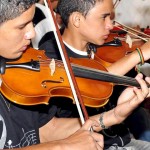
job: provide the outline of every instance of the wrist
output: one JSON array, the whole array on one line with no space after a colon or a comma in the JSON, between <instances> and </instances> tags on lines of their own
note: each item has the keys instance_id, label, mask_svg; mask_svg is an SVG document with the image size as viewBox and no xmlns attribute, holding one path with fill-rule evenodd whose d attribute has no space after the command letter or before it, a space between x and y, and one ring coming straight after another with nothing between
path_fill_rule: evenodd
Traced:
<instances>
[{"instance_id":1,"label":"wrist","mask_svg":"<svg viewBox=\"0 0 150 150\"><path fill-rule=\"evenodd\" d=\"M135 70L139 73L142 71L140 70L142 65L144 64L144 57L142 52L140 48L136 48L136 50L139 56L138 55L140 62L135 66Z\"/></svg>"},{"instance_id":2,"label":"wrist","mask_svg":"<svg viewBox=\"0 0 150 150\"><path fill-rule=\"evenodd\" d=\"M136 50L139 56L140 64L141 65L145 64L144 63L144 57L142 52L140 48L136 48Z\"/></svg>"},{"instance_id":3,"label":"wrist","mask_svg":"<svg viewBox=\"0 0 150 150\"><path fill-rule=\"evenodd\" d=\"M106 112L104 112L100 114L99 121L100 127L103 129L107 129L109 128L105 125L104 120L104 113Z\"/></svg>"}]
</instances>

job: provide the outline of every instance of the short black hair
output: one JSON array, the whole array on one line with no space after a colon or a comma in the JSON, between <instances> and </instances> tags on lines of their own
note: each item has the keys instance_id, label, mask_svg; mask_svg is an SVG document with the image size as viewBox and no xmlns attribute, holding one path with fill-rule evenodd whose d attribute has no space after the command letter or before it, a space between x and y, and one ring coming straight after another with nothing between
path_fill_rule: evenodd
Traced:
<instances>
[{"instance_id":1,"label":"short black hair","mask_svg":"<svg viewBox=\"0 0 150 150\"><path fill-rule=\"evenodd\" d=\"M1 0L0 3L0 24L1 24L9 20L11 20L19 16L28 9L34 4L38 1L36 0Z\"/></svg>"},{"instance_id":2,"label":"short black hair","mask_svg":"<svg viewBox=\"0 0 150 150\"><path fill-rule=\"evenodd\" d=\"M57 12L61 15L62 21L66 27L68 26L69 16L74 12L80 12L82 15L86 17L86 16L90 9L92 9L96 4L96 2L100 2L104 0L59 0L57 7Z\"/></svg>"}]
</instances>

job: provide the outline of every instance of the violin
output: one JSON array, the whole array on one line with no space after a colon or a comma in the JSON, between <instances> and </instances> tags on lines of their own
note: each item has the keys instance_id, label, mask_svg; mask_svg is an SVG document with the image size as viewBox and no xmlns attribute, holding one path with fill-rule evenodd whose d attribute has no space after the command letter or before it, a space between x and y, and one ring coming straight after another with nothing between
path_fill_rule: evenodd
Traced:
<instances>
[{"instance_id":1,"label":"violin","mask_svg":"<svg viewBox=\"0 0 150 150\"><path fill-rule=\"evenodd\" d=\"M143 31L145 34L150 35L150 29L148 25L147 28L142 28L141 31Z\"/></svg>"},{"instance_id":2,"label":"violin","mask_svg":"<svg viewBox=\"0 0 150 150\"><path fill-rule=\"evenodd\" d=\"M33 58L35 64L36 60L39 64L39 66L40 70L38 72L38 66L36 63L37 68L33 70L28 68L22 69L18 67L19 66L13 68L12 62L10 62L12 63L8 62L7 66L9 66L9 63L12 67L8 67L5 71L5 74L2 74L1 77L2 80L1 91L4 96L15 103L23 105L31 105L44 104L48 104L50 97L67 97L71 99L73 99L72 93L70 87L68 79L62 62L58 60L56 60L55 65L56 65L55 72L51 75L52 71L49 66L52 60L47 58L42 50L40 51L35 50L31 48L30 48L23 54L21 58L16 61L13 61L13 62L15 66L20 63L26 64L23 62L27 62L27 65ZM83 79L78 77L76 77L77 82L83 99L86 106L96 107L100 107L106 104L107 103L110 96L112 94L113 86L111 83L107 83L105 82L87 79ZM106 70L103 66L99 65L100 66L96 66L98 64L95 64L95 68L102 70ZM87 62L87 65L89 65L89 62ZM100 93L104 93L101 96ZM72 59L73 62L76 61Z\"/></svg>"},{"instance_id":3,"label":"violin","mask_svg":"<svg viewBox=\"0 0 150 150\"><path fill-rule=\"evenodd\" d=\"M54 67L49 67L54 60L46 57L43 50L39 51L29 48L19 59L12 62L7 62L6 65L7 66L4 74L1 74L1 78L2 82L1 87L1 91L4 96L11 101L18 104L27 105L48 104L51 97L65 97L69 98L73 100L72 94L66 73L62 62L58 60L55 60L55 63L51 66L55 66L55 70ZM127 77L113 75L108 73L104 66L98 62L94 60L83 58L78 59L70 58L72 68L74 73L85 105L91 107L102 107L108 102L113 90L114 83L117 84L121 84L135 86L139 87L139 85L135 79ZM23 69L22 65L23 63Z\"/></svg>"},{"instance_id":4,"label":"violin","mask_svg":"<svg viewBox=\"0 0 150 150\"><path fill-rule=\"evenodd\" d=\"M132 43L132 47L130 48L128 44L125 41L121 40L120 39L121 44L118 46L101 46L97 47L96 56L95 54L96 60L100 61L105 67L107 67L111 65L111 64L122 58L132 52L138 47L142 47L140 46L144 44L144 41L140 40L137 40ZM112 40L113 39L115 39L119 37L121 38L119 39L123 38L124 35L120 35L117 33L111 33L106 41L106 43Z\"/></svg>"}]
</instances>

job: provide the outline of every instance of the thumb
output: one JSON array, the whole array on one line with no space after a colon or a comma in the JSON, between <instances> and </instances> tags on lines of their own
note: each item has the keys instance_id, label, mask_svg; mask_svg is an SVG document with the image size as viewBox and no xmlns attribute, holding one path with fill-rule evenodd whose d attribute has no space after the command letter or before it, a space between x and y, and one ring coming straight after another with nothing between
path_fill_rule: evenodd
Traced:
<instances>
[{"instance_id":1,"label":"thumb","mask_svg":"<svg viewBox=\"0 0 150 150\"><path fill-rule=\"evenodd\" d=\"M90 130L92 126L93 128L93 126L98 127L99 125L99 123L98 122L94 120L88 119L82 127L81 130Z\"/></svg>"}]
</instances>

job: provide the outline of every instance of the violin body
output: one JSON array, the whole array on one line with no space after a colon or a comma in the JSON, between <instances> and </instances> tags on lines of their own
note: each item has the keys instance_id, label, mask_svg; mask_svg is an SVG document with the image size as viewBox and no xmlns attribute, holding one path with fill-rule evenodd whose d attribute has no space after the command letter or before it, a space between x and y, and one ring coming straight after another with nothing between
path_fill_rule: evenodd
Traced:
<instances>
[{"instance_id":1,"label":"violin body","mask_svg":"<svg viewBox=\"0 0 150 150\"><path fill-rule=\"evenodd\" d=\"M6 69L5 74L1 75L2 82L1 87L1 91L4 96L11 101L18 104L27 105L48 104L51 97L66 97L74 100L68 79L63 65L61 61L55 59L55 65L56 65L54 73L51 76L51 71L52 71L49 67L49 63L45 63L49 59L45 56L44 51L40 50L36 50L29 48L22 56L21 58L12 63L19 63L31 61L31 59L36 60L40 62L40 71L35 71L26 69L18 68L10 68ZM111 83L100 81L82 78L83 77L76 77L77 82L81 95L86 106L95 107L99 107L103 106L108 102L113 90L113 84ZM72 63L90 67L102 70L107 71L101 64L96 61L87 59L73 59L72 57L71 61Z\"/></svg>"},{"instance_id":2,"label":"violin body","mask_svg":"<svg viewBox=\"0 0 150 150\"><path fill-rule=\"evenodd\" d=\"M133 41L131 49L129 46L126 42L121 40L122 46L117 46L119 47L113 46L115 47L111 46L106 46L97 48L96 55L96 60L101 62L103 66L104 65L106 67L110 66L111 64L115 62L132 52L138 47L142 47L140 46L144 44L145 43L141 40ZM112 40L113 38L118 37L118 34L114 33L111 33L108 38L106 42L108 42Z\"/></svg>"}]
</instances>

